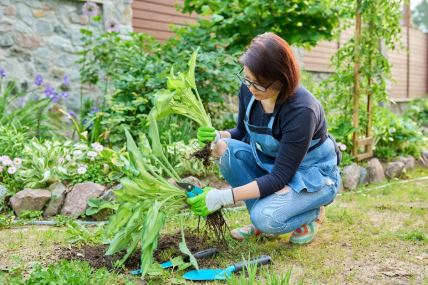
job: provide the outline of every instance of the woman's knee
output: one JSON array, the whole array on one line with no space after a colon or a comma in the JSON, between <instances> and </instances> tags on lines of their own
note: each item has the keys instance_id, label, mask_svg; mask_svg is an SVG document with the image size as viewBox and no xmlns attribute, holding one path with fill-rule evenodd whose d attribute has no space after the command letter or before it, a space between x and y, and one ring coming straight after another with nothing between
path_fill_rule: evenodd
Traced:
<instances>
[{"instance_id":1,"label":"woman's knee","mask_svg":"<svg viewBox=\"0 0 428 285\"><path fill-rule=\"evenodd\" d=\"M256 205L252 210L250 214L250 218L253 225L259 230L264 233L271 234L278 234L282 232L282 228L287 225L284 223L279 224L275 219L273 215L269 213L267 213L261 209Z\"/></svg>"}]
</instances>

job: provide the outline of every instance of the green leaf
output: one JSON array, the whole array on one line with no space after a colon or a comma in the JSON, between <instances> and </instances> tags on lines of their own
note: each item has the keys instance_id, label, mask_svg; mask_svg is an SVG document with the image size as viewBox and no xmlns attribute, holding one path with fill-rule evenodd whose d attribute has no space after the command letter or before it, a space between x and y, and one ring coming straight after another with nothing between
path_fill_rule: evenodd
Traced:
<instances>
[{"instance_id":1,"label":"green leaf","mask_svg":"<svg viewBox=\"0 0 428 285\"><path fill-rule=\"evenodd\" d=\"M182 253L188 255L190 259L190 263L197 269L199 269L199 267L196 259L193 255L188 248L186 244L183 227L183 222L181 219L181 230L182 240L179 244L179 248Z\"/></svg>"}]
</instances>

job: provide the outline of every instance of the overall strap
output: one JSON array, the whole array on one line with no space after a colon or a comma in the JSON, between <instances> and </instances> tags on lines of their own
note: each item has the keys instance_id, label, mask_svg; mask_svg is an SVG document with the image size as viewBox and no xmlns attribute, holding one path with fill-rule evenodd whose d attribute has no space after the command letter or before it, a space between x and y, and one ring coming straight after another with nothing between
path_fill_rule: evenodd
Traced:
<instances>
[{"instance_id":1,"label":"overall strap","mask_svg":"<svg viewBox=\"0 0 428 285\"><path fill-rule=\"evenodd\" d=\"M307 152L309 152L313 150L318 147L325 142L328 137L328 136L329 135L325 134L323 135L322 135L318 142L314 145L309 148Z\"/></svg>"},{"instance_id":2,"label":"overall strap","mask_svg":"<svg viewBox=\"0 0 428 285\"><path fill-rule=\"evenodd\" d=\"M249 123L249 116L251 109L252 106L255 100L254 96L252 96L249 103L248 103L245 116L245 122L248 123Z\"/></svg>"}]
</instances>

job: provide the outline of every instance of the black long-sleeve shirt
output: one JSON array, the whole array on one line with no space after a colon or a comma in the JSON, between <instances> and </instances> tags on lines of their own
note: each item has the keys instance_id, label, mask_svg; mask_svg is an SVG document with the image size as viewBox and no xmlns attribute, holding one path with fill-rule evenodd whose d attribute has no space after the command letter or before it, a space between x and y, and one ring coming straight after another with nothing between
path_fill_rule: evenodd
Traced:
<instances>
[{"instance_id":1,"label":"black long-sleeve shirt","mask_svg":"<svg viewBox=\"0 0 428 285\"><path fill-rule=\"evenodd\" d=\"M283 104L279 106L272 129L274 137L281 143L278 155L276 156L272 172L258 178L256 180L262 197L269 195L281 189L290 182L309 148L311 140L319 138L326 134L327 130L326 122L323 109L319 101L307 90L303 86L299 86L292 97ZM242 140L247 133L244 123L244 120L247 107L252 95L248 87L242 83L239 94L239 109L237 126L233 129L227 130L230 132L233 139ZM250 124L258 126L267 126L272 114L264 112L260 101L255 100L251 109L249 120Z\"/></svg>"}]
</instances>

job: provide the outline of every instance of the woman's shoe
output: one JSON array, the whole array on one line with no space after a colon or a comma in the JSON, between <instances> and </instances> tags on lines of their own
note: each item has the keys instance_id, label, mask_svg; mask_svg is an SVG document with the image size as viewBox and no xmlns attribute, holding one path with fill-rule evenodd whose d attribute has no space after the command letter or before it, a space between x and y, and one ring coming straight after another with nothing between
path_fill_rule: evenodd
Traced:
<instances>
[{"instance_id":1,"label":"woman's shoe","mask_svg":"<svg viewBox=\"0 0 428 285\"><path fill-rule=\"evenodd\" d=\"M249 238L252 237L261 235L262 232L256 228L255 227L253 224L252 224L239 228L235 229L231 231L231 235L234 239L239 240L241 241Z\"/></svg>"},{"instance_id":2,"label":"woman's shoe","mask_svg":"<svg viewBox=\"0 0 428 285\"><path fill-rule=\"evenodd\" d=\"M317 232L319 224L315 221L311 222L311 223L303 225L299 228L293 231L293 232L290 238L290 242L294 244L298 244L300 245L307 244L313 241Z\"/></svg>"}]
</instances>

